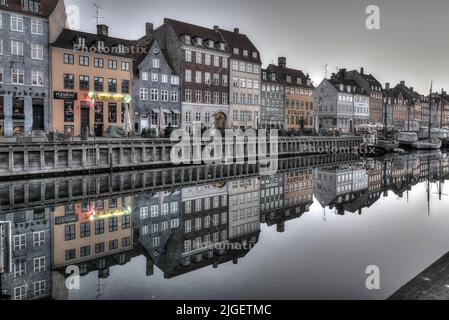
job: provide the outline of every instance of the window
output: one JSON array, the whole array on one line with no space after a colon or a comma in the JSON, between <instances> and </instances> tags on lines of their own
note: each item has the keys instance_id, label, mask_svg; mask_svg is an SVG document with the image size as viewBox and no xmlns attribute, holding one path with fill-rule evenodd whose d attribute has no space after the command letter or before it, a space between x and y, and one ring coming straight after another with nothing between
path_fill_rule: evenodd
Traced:
<instances>
[{"instance_id":1,"label":"window","mask_svg":"<svg viewBox=\"0 0 449 320\"><path fill-rule=\"evenodd\" d=\"M122 229L129 229L130 227L130 216L128 215L124 216L122 216L121 221L122 219L121 223L122 225Z\"/></svg>"},{"instance_id":2,"label":"window","mask_svg":"<svg viewBox=\"0 0 449 320\"><path fill-rule=\"evenodd\" d=\"M11 55L17 57L23 57L24 55L24 43L20 41L11 40Z\"/></svg>"},{"instance_id":3,"label":"window","mask_svg":"<svg viewBox=\"0 0 449 320\"><path fill-rule=\"evenodd\" d=\"M239 55L239 48L233 48L233 54L235 55Z\"/></svg>"},{"instance_id":4,"label":"window","mask_svg":"<svg viewBox=\"0 0 449 320\"><path fill-rule=\"evenodd\" d=\"M24 31L23 27L24 29L23 17L18 15L12 14L11 15L11 30L14 31L22 32Z\"/></svg>"},{"instance_id":5,"label":"window","mask_svg":"<svg viewBox=\"0 0 449 320\"><path fill-rule=\"evenodd\" d=\"M31 19L31 33L35 35L43 35L43 21L38 19Z\"/></svg>"},{"instance_id":6,"label":"window","mask_svg":"<svg viewBox=\"0 0 449 320\"><path fill-rule=\"evenodd\" d=\"M109 123L116 123L117 121L117 104L115 103L108 103L108 119Z\"/></svg>"},{"instance_id":7,"label":"window","mask_svg":"<svg viewBox=\"0 0 449 320\"><path fill-rule=\"evenodd\" d=\"M104 90L104 79L101 77L95 77L94 80L94 90L96 91L103 92Z\"/></svg>"},{"instance_id":8,"label":"window","mask_svg":"<svg viewBox=\"0 0 449 320\"><path fill-rule=\"evenodd\" d=\"M185 233L190 233L191 231L191 221L189 220L187 221L185 221Z\"/></svg>"},{"instance_id":9,"label":"window","mask_svg":"<svg viewBox=\"0 0 449 320\"><path fill-rule=\"evenodd\" d=\"M83 257L89 256L90 254L91 247L89 246L85 246L80 248L80 256Z\"/></svg>"},{"instance_id":10,"label":"window","mask_svg":"<svg viewBox=\"0 0 449 320\"><path fill-rule=\"evenodd\" d=\"M180 227L179 226L179 219L172 219L170 223L170 226L172 229Z\"/></svg>"},{"instance_id":11,"label":"window","mask_svg":"<svg viewBox=\"0 0 449 320\"><path fill-rule=\"evenodd\" d=\"M116 93L117 91L117 79L110 78L109 80L108 78L108 92L112 93Z\"/></svg>"},{"instance_id":12,"label":"window","mask_svg":"<svg viewBox=\"0 0 449 320\"><path fill-rule=\"evenodd\" d=\"M141 75L140 77L142 81L148 81L149 77L149 73L144 71L143 72L142 70Z\"/></svg>"},{"instance_id":13,"label":"window","mask_svg":"<svg viewBox=\"0 0 449 320\"><path fill-rule=\"evenodd\" d=\"M79 81L79 89L82 90L89 90L89 77L84 75L81 75Z\"/></svg>"},{"instance_id":14,"label":"window","mask_svg":"<svg viewBox=\"0 0 449 320\"><path fill-rule=\"evenodd\" d=\"M80 223L80 236L81 238L85 238L90 236L90 222Z\"/></svg>"},{"instance_id":15,"label":"window","mask_svg":"<svg viewBox=\"0 0 449 320\"><path fill-rule=\"evenodd\" d=\"M129 92L129 84L130 84L129 80L122 80L121 85L121 92L124 93L128 94Z\"/></svg>"},{"instance_id":16,"label":"window","mask_svg":"<svg viewBox=\"0 0 449 320\"><path fill-rule=\"evenodd\" d=\"M210 104L211 102L211 92L209 91L205 91L205 103Z\"/></svg>"},{"instance_id":17,"label":"window","mask_svg":"<svg viewBox=\"0 0 449 320\"><path fill-rule=\"evenodd\" d=\"M161 77L161 82L164 83L168 83L168 75L166 74L162 74Z\"/></svg>"},{"instance_id":18,"label":"window","mask_svg":"<svg viewBox=\"0 0 449 320\"><path fill-rule=\"evenodd\" d=\"M151 89L151 101L158 101L159 99L158 89Z\"/></svg>"},{"instance_id":19,"label":"window","mask_svg":"<svg viewBox=\"0 0 449 320\"><path fill-rule=\"evenodd\" d=\"M89 66L89 57L85 56L80 56L79 59L79 64L82 66Z\"/></svg>"},{"instance_id":20,"label":"window","mask_svg":"<svg viewBox=\"0 0 449 320\"><path fill-rule=\"evenodd\" d=\"M140 100L148 100L148 89L146 88L140 88Z\"/></svg>"},{"instance_id":21,"label":"window","mask_svg":"<svg viewBox=\"0 0 449 320\"><path fill-rule=\"evenodd\" d=\"M195 95L196 101L197 103L201 103L202 101L202 92L200 90L196 90Z\"/></svg>"},{"instance_id":22,"label":"window","mask_svg":"<svg viewBox=\"0 0 449 320\"><path fill-rule=\"evenodd\" d=\"M214 65L215 67L219 67L220 65L220 57L216 56L214 56Z\"/></svg>"},{"instance_id":23,"label":"window","mask_svg":"<svg viewBox=\"0 0 449 320\"><path fill-rule=\"evenodd\" d=\"M33 70L32 71L32 85L35 86L43 86L44 84L43 71Z\"/></svg>"},{"instance_id":24,"label":"window","mask_svg":"<svg viewBox=\"0 0 449 320\"><path fill-rule=\"evenodd\" d=\"M160 238L158 237L154 238L153 239L153 246L155 247L159 247L160 245Z\"/></svg>"},{"instance_id":25,"label":"window","mask_svg":"<svg viewBox=\"0 0 449 320\"><path fill-rule=\"evenodd\" d=\"M104 60L101 58L95 58L94 61L94 67L97 68L103 68L104 64Z\"/></svg>"},{"instance_id":26,"label":"window","mask_svg":"<svg viewBox=\"0 0 449 320\"><path fill-rule=\"evenodd\" d=\"M128 247L132 244L131 243L130 237L124 237L126 238L122 238L122 247Z\"/></svg>"},{"instance_id":27,"label":"window","mask_svg":"<svg viewBox=\"0 0 449 320\"><path fill-rule=\"evenodd\" d=\"M211 55L209 54L205 54L205 64L209 66L211 65Z\"/></svg>"},{"instance_id":28,"label":"window","mask_svg":"<svg viewBox=\"0 0 449 320\"><path fill-rule=\"evenodd\" d=\"M222 75L222 85L224 86L228 86L228 76L226 75Z\"/></svg>"},{"instance_id":29,"label":"window","mask_svg":"<svg viewBox=\"0 0 449 320\"><path fill-rule=\"evenodd\" d=\"M192 52L189 50L185 50L185 62L192 62Z\"/></svg>"},{"instance_id":30,"label":"window","mask_svg":"<svg viewBox=\"0 0 449 320\"><path fill-rule=\"evenodd\" d=\"M65 241L69 241L74 240L76 236L75 233L75 225L73 224L71 225L69 225L65 226Z\"/></svg>"},{"instance_id":31,"label":"window","mask_svg":"<svg viewBox=\"0 0 449 320\"><path fill-rule=\"evenodd\" d=\"M103 253L105 250L105 246L104 242L100 243L95 244L95 252L96 254L101 253Z\"/></svg>"},{"instance_id":32,"label":"window","mask_svg":"<svg viewBox=\"0 0 449 320\"><path fill-rule=\"evenodd\" d=\"M95 233L96 235L103 234L104 234L104 220L98 220L96 221L95 222Z\"/></svg>"},{"instance_id":33,"label":"window","mask_svg":"<svg viewBox=\"0 0 449 320\"><path fill-rule=\"evenodd\" d=\"M45 231L42 231L38 232L34 232L33 235L33 243L34 247L40 247L45 245Z\"/></svg>"},{"instance_id":34,"label":"window","mask_svg":"<svg viewBox=\"0 0 449 320\"><path fill-rule=\"evenodd\" d=\"M64 103L64 122L74 122L74 101L72 100L65 100Z\"/></svg>"},{"instance_id":35,"label":"window","mask_svg":"<svg viewBox=\"0 0 449 320\"><path fill-rule=\"evenodd\" d=\"M42 296L45 294L46 290L46 281L44 280L43 280L33 283L34 287L34 296L37 297Z\"/></svg>"},{"instance_id":36,"label":"window","mask_svg":"<svg viewBox=\"0 0 449 320\"><path fill-rule=\"evenodd\" d=\"M228 68L228 59L225 57L223 57L222 60L222 67L226 69Z\"/></svg>"},{"instance_id":37,"label":"window","mask_svg":"<svg viewBox=\"0 0 449 320\"><path fill-rule=\"evenodd\" d=\"M179 77L177 76L171 76L171 84L174 85L179 85Z\"/></svg>"},{"instance_id":38,"label":"window","mask_svg":"<svg viewBox=\"0 0 449 320\"><path fill-rule=\"evenodd\" d=\"M65 259L66 261L75 259L76 257L76 250L74 249L69 249L71 250L66 250L65 253Z\"/></svg>"},{"instance_id":39,"label":"window","mask_svg":"<svg viewBox=\"0 0 449 320\"><path fill-rule=\"evenodd\" d=\"M186 89L185 92L185 101L187 102L191 102L192 100L192 94L191 89Z\"/></svg>"},{"instance_id":40,"label":"window","mask_svg":"<svg viewBox=\"0 0 449 320\"><path fill-rule=\"evenodd\" d=\"M168 102L168 91L166 90L161 90L161 101L164 102Z\"/></svg>"},{"instance_id":41,"label":"window","mask_svg":"<svg viewBox=\"0 0 449 320\"><path fill-rule=\"evenodd\" d=\"M25 276L26 272L26 261L25 259L15 260L13 267L14 278L19 278Z\"/></svg>"},{"instance_id":42,"label":"window","mask_svg":"<svg viewBox=\"0 0 449 320\"><path fill-rule=\"evenodd\" d=\"M179 100L179 95L177 91L171 91L170 94L171 98L171 102L178 102Z\"/></svg>"},{"instance_id":43,"label":"window","mask_svg":"<svg viewBox=\"0 0 449 320\"><path fill-rule=\"evenodd\" d=\"M202 72L200 71L196 71L196 75L195 80L196 78L196 83L201 84L202 80Z\"/></svg>"},{"instance_id":44,"label":"window","mask_svg":"<svg viewBox=\"0 0 449 320\"><path fill-rule=\"evenodd\" d=\"M45 271L46 267L46 261L45 257L39 257L34 259L34 273L39 273Z\"/></svg>"},{"instance_id":45,"label":"window","mask_svg":"<svg viewBox=\"0 0 449 320\"><path fill-rule=\"evenodd\" d=\"M226 104L224 105L228 104L228 95L227 93L223 93L222 96L222 104Z\"/></svg>"},{"instance_id":46,"label":"window","mask_svg":"<svg viewBox=\"0 0 449 320\"><path fill-rule=\"evenodd\" d=\"M192 80L192 71L188 69L186 69L185 72L185 81L187 82L191 82Z\"/></svg>"},{"instance_id":47,"label":"window","mask_svg":"<svg viewBox=\"0 0 449 320\"><path fill-rule=\"evenodd\" d=\"M72 54L64 54L64 64L74 64L74 55Z\"/></svg>"},{"instance_id":48,"label":"window","mask_svg":"<svg viewBox=\"0 0 449 320\"><path fill-rule=\"evenodd\" d=\"M41 13L40 0L22 0L22 9L28 11L34 12L37 13Z\"/></svg>"},{"instance_id":49,"label":"window","mask_svg":"<svg viewBox=\"0 0 449 320\"><path fill-rule=\"evenodd\" d=\"M64 88L67 89L74 89L74 75L72 74L64 74Z\"/></svg>"},{"instance_id":50,"label":"window","mask_svg":"<svg viewBox=\"0 0 449 320\"><path fill-rule=\"evenodd\" d=\"M26 299L26 285L21 285L23 286L15 287L14 290L14 300L22 300Z\"/></svg>"},{"instance_id":51,"label":"window","mask_svg":"<svg viewBox=\"0 0 449 320\"><path fill-rule=\"evenodd\" d=\"M114 232L118 230L118 217L111 217L113 218L109 218L109 232Z\"/></svg>"},{"instance_id":52,"label":"window","mask_svg":"<svg viewBox=\"0 0 449 320\"><path fill-rule=\"evenodd\" d=\"M122 71L129 71L130 69L130 63L128 62L122 62L121 65Z\"/></svg>"},{"instance_id":53,"label":"window","mask_svg":"<svg viewBox=\"0 0 449 320\"><path fill-rule=\"evenodd\" d=\"M109 243L109 250L114 250L118 249L118 240L110 240Z\"/></svg>"},{"instance_id":54,"label":"window","mask_svg":"<svg viewBox=\"0 0 449 320\"><path fill-rule=\"evenodd\" d=\"M197 64L201 64L202 62L202 53L198 52L195 53L196 62Z\"/></svg>"},{"instance_id":55,"label":"window","mask_svg":"<svg viewBox=\"0 0 449 320\"><path fill-rule=\"evenodd\" d=\"M152 61L153 64L153 68L160 68L160 60L158 58L154 58Z\"/></svg>"},{"instance_id":56,"label":"window","mask_svg":"<svg viewBox=\"0 0 449 320\"><path fill-rule=\"evenodd\" d=\"M117 68L117 61L115 60L108 60L108 68L114 70L118 69Z\"/></svg>"}]
</instances>

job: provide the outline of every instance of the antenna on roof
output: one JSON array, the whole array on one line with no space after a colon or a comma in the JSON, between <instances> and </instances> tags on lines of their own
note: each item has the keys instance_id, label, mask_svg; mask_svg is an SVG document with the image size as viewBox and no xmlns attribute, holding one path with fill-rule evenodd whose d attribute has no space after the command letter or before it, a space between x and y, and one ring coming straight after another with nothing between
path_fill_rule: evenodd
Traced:
<instances>
[{"instance_id":1,"label":"antenna on roof","mask_svg":"<svg viewBox=\"0 0 449 320\"><path fill-rule=\"evenodd\" d=\"M329 78L328 77L328 66L330 65L326 64L324 66L325 79Z\"/></svg>"},{"instance_id":2,"label":"antenna on roof","mask_svg":"<svg viewBox=\"0 0 449 320\"><path fill-rule=\"evenodd\" d=\"M95 10L95 16L92 18L96 19L96 25L99 25L100 23L100 19L104 19L104 17L100 15L100 9L104 9L102 7L97 4L94 4Z\"/></svg>"}]
</instances>

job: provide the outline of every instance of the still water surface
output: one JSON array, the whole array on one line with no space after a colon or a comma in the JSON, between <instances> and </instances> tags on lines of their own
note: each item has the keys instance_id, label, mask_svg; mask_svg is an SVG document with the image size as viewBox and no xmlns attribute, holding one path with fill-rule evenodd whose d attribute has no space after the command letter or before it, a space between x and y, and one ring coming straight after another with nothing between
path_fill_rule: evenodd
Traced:
<instances>
[{"instance_id":1,"label":"still water surface","mask_svg":"<svg viewBox=\"0 0 449 320\"><path fill-rule=\"evenodd\" d=\"M449 158L443 153L420 153L385 159L364 159L282 172L270 177L256 176L202 185L193 183L185 187L102 199L89 194L83 202L61 203L35 210L31 208L0 213L0 220L13 222L13 270L2 276L3 291L14 299L39 299L44 298L67 299L386 299L449 250ZM380 267L380 290L367 290L365 269L372 264ZM81 271L80 290L66 290L66 266L76 266Z\"/></svg>"}]
</instances>

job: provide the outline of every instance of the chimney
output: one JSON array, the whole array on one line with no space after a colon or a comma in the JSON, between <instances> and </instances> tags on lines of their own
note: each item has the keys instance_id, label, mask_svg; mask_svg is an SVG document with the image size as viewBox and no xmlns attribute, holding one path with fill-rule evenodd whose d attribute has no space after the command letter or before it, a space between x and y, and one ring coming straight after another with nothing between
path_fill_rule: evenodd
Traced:
<instances>
[{"instance_id":1,"label":"chimney","mask_svg":"<svg viewBox=\"0 0 449 320\"><path fill-rule=\"evenodd\" d=\"M218 33L219 31L219 26L217 25L216 24L213 28L214 32Z\"/></svg>"},{"instance_id":2,"label":"chimney","mask_svg":"<svg viewBox=\"0 0 449 320\"><path fill-rule=\"evenodd\" d=\"M97 35L99 36L103 36L107 37L108 35L108 29L109 29L107 25L101 24L102 25L97 25Z\"/></svg>"},{"instance_id":3,"label":"chimney","mask_svg":"<svg viewBox=\"0 0 449 320\"><path fill-rule=\"evenodd\" d=\"M148 39L152 38L154 30L153 25L152 23L147 22L146 25L146 35L147 39Z\"/></svg>"},{"instance_id":4,"label":"chimney","mask_svg":"<svg viewBox=\"0 0 449 320\"><path fill-rule=\"evenodd\" d=\"M414 90L414 87L410 87L410 90L413 94Z\"/></svg>"},{"instance_id":5,"label":"chimney","mask_svg":"<svg viewBox=\"0 0 449 320\"><path fill-rule=\"evenodd\" d=\"M364 70L363 66L360 70L360 72L363 76L364 74Z\"/></svg>"},{"instance_id":6,"label":"chimney","mask_svg":"<svg viewBox=\"0 0 449 320\"><path fill-rule=\"evenodd\" d=\"M347 69L340 69L338 75L339 78L345 79L346 75L346 73Z\"/></svg>"},{"instance_id":7,"label":"chimney","mask_svg":"<svg viewBox=\"0 0 449 320\"><path fill-rule=\"evenodd\" d=\"M235 34L238 35L239 35L240 31L239 33L239 28L235 28L234 31Z\"/></svg>"},{"instance_id":8,"label":"chimney","mask_svg":"<svg viewBox=\"0 0 449 320\"><path fill-rule=\"evenodd\" d=\"M386 83L385 86L385 90L390 90L390 83Z\"/></svg>"},{"instance_id":9,"label":"chimney","mask_svg":"<svg viewBox=\"0 0 449 320\"><path fill-rule=\"evenodd\" d=\"M279 57L278 60L278 66L284 68L286 68L286 64L287 60L286 57Z\"/></svg>"},{"instance_id":10,"label":"chimney","mask_svg":"<svg viewBox=\"0 0 449 320\"><path fill-rule=\"evenodd\" d=\"M400 85L403 86L405 86L405 81L400 81Z\"/></svg>"}]
</instances>

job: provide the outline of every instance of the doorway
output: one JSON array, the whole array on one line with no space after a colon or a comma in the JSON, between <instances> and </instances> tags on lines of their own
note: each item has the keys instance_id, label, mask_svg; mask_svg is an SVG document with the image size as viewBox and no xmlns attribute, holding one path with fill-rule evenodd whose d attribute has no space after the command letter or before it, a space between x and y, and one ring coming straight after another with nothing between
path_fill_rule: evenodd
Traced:
<instances>
[{"instance_id":1,"label":"doorway","mask_svg":"<svg viewBox=\"0 0 449 320\"><path fill-rule=\"evenodd\" d=\"M44 119L44 109L43 100L41 99L33 99L32 101L33 119L33 123L32 130L35 131L43 131L45 130Z\"/></svg>"},{"instance_id":2,"label":"doorway","mask_svg":"<svg viewBox=\"0 0 449 320\"><path fill-rule=\"evenodd\" d=\"M80 125L81 139L83 140L87 140L89 136L90 128L89 130L90 118L90 109L88 108L83 108L82 106L81 111L81 118Z\"/></svg>"}]
</instances>

